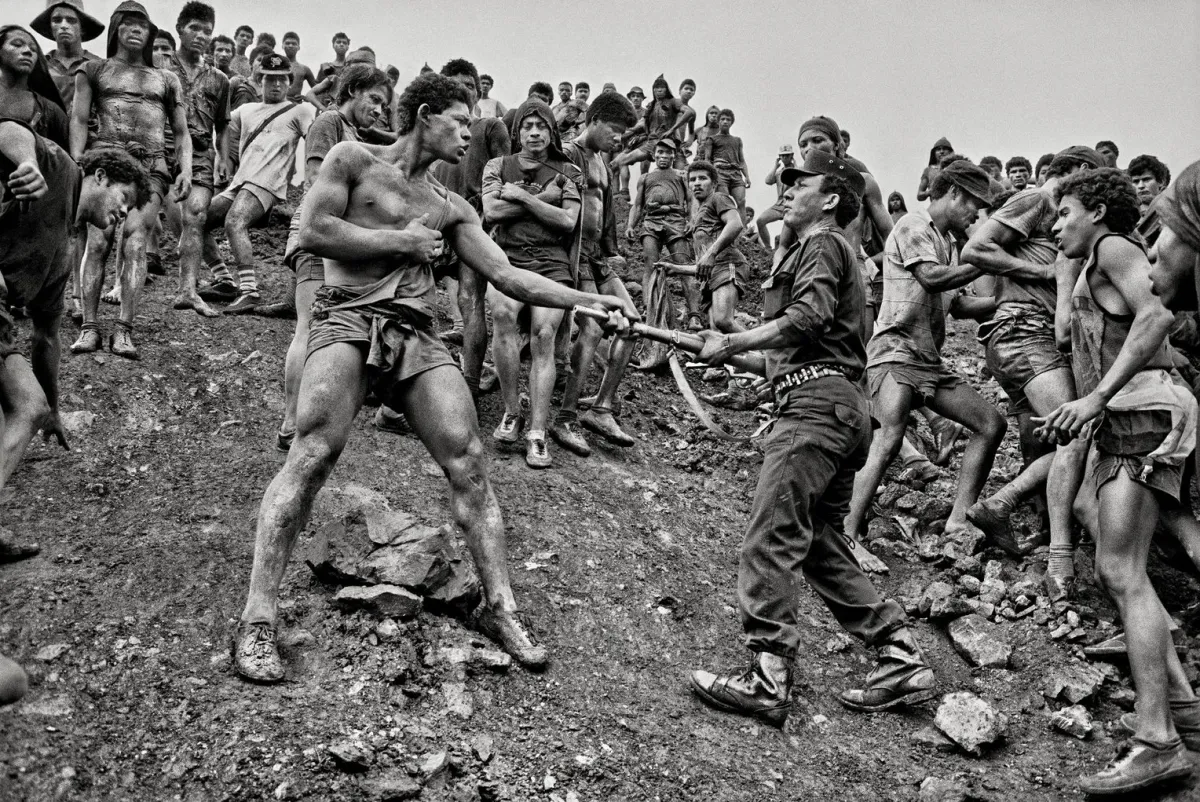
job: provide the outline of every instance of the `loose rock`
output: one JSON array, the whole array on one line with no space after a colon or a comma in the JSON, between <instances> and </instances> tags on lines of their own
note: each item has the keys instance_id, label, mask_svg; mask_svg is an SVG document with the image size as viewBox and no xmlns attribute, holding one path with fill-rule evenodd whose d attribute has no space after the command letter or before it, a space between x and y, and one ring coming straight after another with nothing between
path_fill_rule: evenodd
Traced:
<instances>
[{"instance_id":1,"label":"loose rock","mask_svg":"<svg viewBox=\"0 0 1200 802\"><path fill-rule=\"evenodd\" d=\"M422 601L420 597L399 586L384 584L367 587L353 586L342 588L335 596L333 602L334 606L346 611L364 610L380 618L406 620L414 618L421 611Z\"/></svg>"},{"instance_id":2,"label":"loose rock","mask_svg":"<svg viewBox=\"0 0 1200 802\"><path fill-rule=\"evenodd\" d=\"M969 798L966 788L958 782L934 777L928 777L920 784L918 798L919 802L966 802Z\"/></svg>"},{"instance_id":3,"label":"loose rock","mask_svg":"<svg viewBox=\"0 0 1200 802\"><path fill-rule=\"evenodd\" d=\"M337 766L344 771L351 772L365 772L374 761L374 755L362 742L355 739L346 739L330 745L327 750Z\"/></svg>"},{"instance_id":4,"label":"loose rock","mask_svg":"<svg viewBox=\"0 0 1200 802\"><path fill-rule=\"evenodd\" d=\"M1048 699L1061 699L1073 705L1084 701L1092 697L1103 682L1103 673L1090 665L1081 663L1072 663L1054 671L1048 680L1044 694Z\"/></svg>"},{"instance_id":5,"label":"loose rock","mask_svg":"<svg viewBox=\"0 0 1200 802\"><path fill-rule=\"evenodd\" d=\"M993 744L1003 737L1008 719L984 700L970 692L954 692L946 695L939 706L935 718L935 726L968 753L977 756L981 755L983 747Z\"/></svg>"},{"instance_id":6,"label":"loose rock","mask_svg":"<svg viewBox=\"0 0 1200 802\"><path fill-rule=\"evenodd\" d=\"M948 627L948 633L955 648L970 664L981 667L1003 668L1007 666L1013 648L1004 640L1001 630L979 615L974 613L954 620Z\"/></svg>"},{"instance_id":7,"label":"loose rock","mask_svg":"<svg viewBox=\"0 0 1200 802\"><path fill-rule=\"evenodd\" d=\"M1057 712L1051 719L1051 726L1056 730L1072 736L1081 740L1085 740L1091 737L1095 728L1087 709L1080 705L1073 705Z\"/></svg>"}]
</instances>

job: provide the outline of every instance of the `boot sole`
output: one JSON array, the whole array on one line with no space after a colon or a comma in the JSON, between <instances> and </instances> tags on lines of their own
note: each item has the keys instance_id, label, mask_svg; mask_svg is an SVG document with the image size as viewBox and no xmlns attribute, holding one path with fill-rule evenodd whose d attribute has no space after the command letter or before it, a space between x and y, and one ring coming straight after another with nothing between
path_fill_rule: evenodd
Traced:
<instances>
[{"instance_id":1,"label":"boot sole","mask_svg":"<svg viewBox=\"0 0 1200 802\"><path fill-rule=\"evenodd\" d=\"M1080 782L1080 789L1086 794L1093 796L1111 796L1124 795L1154 787L1161 784L1190 777L1193 773L1195 767L1187 766L1163 772L1157 775L1119 786L1108 786L1100 788L1095 787L1089 788Z\"/></svg>"},{"instance_id":2,"label":"boot sole","mask_svg":"<svg viewBox=\"0 0 1200 802\"><path fill-rule=\"evenodd\" d=\"M689 680L693 692L707 705L717 710L759 719L779 728L783 727L790 712L791 706L790 702L784 707L767 710L749 710L728 704L718 699L710 694L693 680Z\"/></svg>"},{"instance_id":3,"label":"boot sole","mask_svg":"<svg viewBox=\"0 0 1200 802\"><path fill-rule=\"evenodd\" d=\"M839 702L846 708L856 712L863 712L868 713L888 711L897 707L915 705L930 701L938 697L939 691L935 689L918 691L898 697L880 705L861 705L839 697Z\"/></svg>"}]
</instances>

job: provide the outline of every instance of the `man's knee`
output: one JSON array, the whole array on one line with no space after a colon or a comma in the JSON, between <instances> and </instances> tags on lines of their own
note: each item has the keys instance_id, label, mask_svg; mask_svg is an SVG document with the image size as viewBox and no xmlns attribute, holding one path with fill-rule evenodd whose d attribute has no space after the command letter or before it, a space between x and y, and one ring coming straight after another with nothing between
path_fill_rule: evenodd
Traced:
<instances>
[{"instance_id":1,"label":"man's knee","mask_svg":"<svg viewBox=\"0 0 1200 802\"><path fill-rule=\"evenodd\" d=\"M477 434L471 433L450 446L449 452L443 459L442 467L452 487L458 492L472 493L485 491L488 482L484 446Z\"/></svg>"},{"instance_id":2,"label":"man's knee","mask_svg":"<svg viewBox=\"0 0 1200 802\"><path fill-rule=\"evenodd\" d=\"M1117 597L1126 595L1138 585L1140 579L1144 578L1144 573L1134 566L1128 555L1114 555L1102 554L1097 557L1095 568L1095 578L1098 584L1111 596Z\"/></svg>"},{"instance_id":3,"label":"man's knee","mask_svg":"<svg viewBox=\"0 0 1200 802\"><path fill-rule=\"evenodd\" d=\"M990 409L985 417L978 433L989 441L998 444L1002 441L1007 430L1007 421L999 412L994 409Z\"/></svg>"}]
</instances>

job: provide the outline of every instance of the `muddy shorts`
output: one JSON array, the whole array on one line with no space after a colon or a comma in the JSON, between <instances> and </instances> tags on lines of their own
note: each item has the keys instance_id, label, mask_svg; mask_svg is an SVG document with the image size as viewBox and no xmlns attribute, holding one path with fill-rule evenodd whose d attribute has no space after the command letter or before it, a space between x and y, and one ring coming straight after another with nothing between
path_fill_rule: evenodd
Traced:
<instances>
[{"instance_id":1,"label":"muddy shorts","mask_svg":"<svg viewBox=\"0 0 1200 802\"><path fill-rule=\"evenodd\" d=\"M867 373L869 396L873 407L887 377L891 377L897 384L913 390L913 409L925 406L939 391L955 389L961 382L961 378L943 365L937 367L913 365L899 362L889 362L867 367Z\"/></svg>"},{"instance_id":2,"label":"muddy shorts","mask_svg":"<svg viewBox=\"0 0 1200 802\"><path fill-rule=\"evenodd\" d=\"M669 243L682 239L689 239L687 232L687 223L682 217L674 218L649 216L643 218L641 224L641 237L654 237L660 244Z\"/></svg>"},{"instance_id":3,"label":"muddy shorts","mask_svg":"<svg viewBox=\"0 0 1200 802\"><path fill-rule=\"evenodd\" d=\"M581 280L590 280L598 287L617 276L608 263L608 259L602 252L599 243L584 240L581 246L579 271Z\"/></svg>"},{"instance_id":4,"label":"muddy shorts","mask_svg":"<svg viewBox=\"0 0 1200 802\"><path fill-rule=\"evenodd\" d=\"M733 285L737 293L737 301L741 300L750 281L750 272L749 263L744 262L718 264L712 269L708 281L701 291L700 311L706 313L711 309L713 296L716 290L727 285Z\"/></svg>"},{"instance_id":5,"label":"muddy shorts","mask_svg":"<svg viewBox=\"0 0 1200 802\"><path fill-rule=\"evenodd\" d=\"M569 256L564 248L526 247L524 248L504 248L505 253L510 263L515 267L533 272L555 282L573 287L575 283L571 274Z\"/></svg>"},{"instance_id":6,"label":"muddy shorts","mask_svg":"<svg viewBox=\"0 0 1200 802\"><path fill-rule=\"evenodd\" d=\"M254 196L259 202L263 210L264 214L270 211L278 201L273 193L260 185L248 181L235 185L231 185L216 197L225 199L232 203L242 189Z\"/></svg>"},{"instance_id":7,"label":"muddy shorts","mask_svg":"<svg viewBox=\"0 0 1200 802\"><path fill-rule=\"evenodd\" d=\"M1170 411L1164 410L1135 410L1118 412L1107 411L1094 431L1092 443L1093 454L1089 462L1093 475L1097 494L1102 486L1123 471L1137 483L1162 494L1176 502L1180 501L1185 463L1175 466L1150 461L1145 457L1156 449L1172 430Z\"/></svg>"},{"instance_id":8,"label":"muddy shorts","mask_svg":"<svg viewBox=\"0 0 1200 802\"><path fill-rule=\"evenodd\" d=\"M459 367L434 329L432 319L422 316L406 315L404 307L397 309L393 304L376 304L349 309L328 309L356 297L340 287L322 286L316 293L307 349L307 357L330 345L346 342L358 345L366 357L368 392L386 404L390 402L401 403L397 395L404 383L428 371L445 365Z\"/></svg>"},{"instance_id":9,"label":"muddy shorts","mask_svg":"<svg viewBox=\"0 0 1200 802\"><path fill-rule=\"evenodd\" d=\"M283 263L294 272L297 285L307 281L318 281L323 283L325 278L323 258L314 255L304 250L299 247L299 223L301 215L301 209L297 208L289 224L289 234L286 242Z\"/></svg>"},{"instance_id":10,"label":"muddy shorts","mask_svg":"<svg viewBox=\"0 0 1200 802\"><path fill-rule=\"evenodd\" d=\"M1060 369L1070 370L1069 360L1056 346L1053 316L1036 307L1022 304L1018 316L1004 316L993 320L986 334L980 333L985 342L986 365L1010 399L1010 413L1015 414L1034 412L1024 393L1024 386L1041 374Z\"/></svg>"},{"instance_id":11,"label":"muddy shorts","mask_svg":"<svg viewBox=\"0 0 1200 802\"><path fill-rule=\"evenodd\" d=\"M214 192L215 184L215 154L211 148L201 152L194 152L193 159L192 181L193 185Z\"/></svg>"},{"instance_id":12,"label":"muddy shorts","mask_svg":"<svg viewBox=\"0 0 1200 802\"><path fill-rule=\"evenodd\" d=\"M739 166L733 166L717 165L716 168L718 174L717 187L717 191L726 193L732 197L734 194L734 187L739 188L744 190L744 177Z\"/></svg>"}]
</instances>

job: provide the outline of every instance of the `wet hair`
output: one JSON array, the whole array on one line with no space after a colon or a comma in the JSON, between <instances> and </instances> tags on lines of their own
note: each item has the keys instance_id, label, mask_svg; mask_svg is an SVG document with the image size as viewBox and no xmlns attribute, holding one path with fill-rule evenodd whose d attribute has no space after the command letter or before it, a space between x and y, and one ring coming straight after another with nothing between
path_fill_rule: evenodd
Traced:
<instances>
[{"instance_id":1,"label":"wet hair","mask_svg":"<svg viewBox=\"0 0 1200 802\"><path fill-rule=\"evenodd\" d=\"M636 124L637 118L631 102L626 98L615 91L598 95L591 103L585 115L585 122L590 124L594 121L605 123L618 123L630 128Z\"/></svg>"},{"instance_id":2,"label":"wet hair","mask_svg":"<svg viewBox=\"0 0 1200 802\"><path fill-rule=\"evenodd\" d=\"M1105 207L1105 213L1100 222L1116 233L1127 234L1133 232L1141 216L1135 188L1131 179L1121 170L1114 168L1099 168L1081 172L1067 178L1056 188L1055 195L1056 202L1069 195L1075 197L1087 211L1095 211L1102 203Z\"/></svg>"},{"instance_id":3,"label":"wet hair","mask_svg":"<svg viewBox=\"0 0 1200 802\"><path fill-rule=\"evenodd\" d=\"M213 7L205 3L193 0L185 3L177 18L176 30L182 30L188 22L194 20L215 25L216 15Z\"/></svg>"},{"instance_id":4,"label":"wet hair","mask_svg":"<svg viewBox=\"0 0 1200 802\"><path fill-rule=\"evenodd\" d=\"M715 184L718 180L718 174L716 168L710 161L699 159L689 163L686 174L690 177L691 172L705 172Z\"/></svg>"},{"instance_id":5,"label":"wet hair","mask_svg":"<svg viewBox=\"0 0 1200 802\"><path fill-rule=\"evenodd\" d=\"M1095 148L1098 152L1102 148L1106 147L1112 150L1114 156L1119 157L1119 149L1115 142L1108 140L1102 140L1097 142Z\"/></svg>"},{"instance_id":6,"label":"wet hair","mask_svg":"<svg viewBox=\"0 0 1200 802\"><path fill-rule=\"evenodd\" d=\"M299 44L300 38L296 32L290 31L284 34L282 40L285 42L289 40L289 39L294 40Z\"/></svg>"},{"instance_id":7,"label":"wet hair","mask_svg":"<svg viewBox=\"0 0 1200 802\"><path fill-rule=\"evenodd\" d=\"M1055 157L1054 153L1043 154L1038 160L1034 172L1035 177L1041 172L1042 168L1050 164Z\"/></svg>"},{"instance_id":8,"label":"wet hair","mask_svg":"<svg viewBox=\"0 0 1200 802\"><path fill-rule=\"evenodd\" d=\"M729 117L732 121L736 121L736 117L734 113L731 109L726 108L719 111L718 119L725 116Z\"/></svg>"},{"instance_id":9,"label":"wet hair","mask_svg":"<svg viewBox=\"0 0 1200 802\"><path fill-rule=\"evenodd\" d=\"M376 87L390 88L390 82L387 74L376 68L366 64L354 64L345 68L338 79L336 98L335 102L339 106L351 99L355 92L366 91Z\"/></svg>"},{"instance_id":10,"label":"wet hair","mask_svg":"<svg viewBox=\"0 0 1200 802\"><path fill-rule=\"evenodd\" d=\"M1077 157L1069 155L1055 155L1050 163L1047 174L1047 178L1053 178L1065 176L1074 168L1078 166L1092 167L1090 163Z\"/></svg>"},{"instance_id":11,"label":"wet hair","mask_svg":"<svg viewBox=\"0 0 1200 802\"><path fill-rule=\"evenodd\" d=\"M170 43L172 50L177 49L177 45L176 40L172 34L166 29L159 29L156 33L155 40L164 39Z\"/></svg>"},{"instance_id":12,"label":"wet hair","mask_svg":"<svg viewBox=\"0 0 1200 802\"><path fill-rule=\"evenodd\" d=\"M1006 174L1016 167L1023 167L1032 174L1032 165L1026 157L1022 156L1014 156L1005 163L1004 168Z\"/></svg>"},{"instance_id":13,"label":"wet hair","mask_svg":"<svg viewBox=\"0 0 1200 802\"><path fill-rule=\"evenodd\" d=\"M124 150L112 147L99 147L88 150L79 160L79 167L84 177L94 174L98 170L103 170L110 181L118 183L132 185L135 189L135 207L139 209L149 202L151 195L151 189L149 173L145 168Z\"/></svg>"},{"instance_id":14,"label":"wet hair","mask_svg":"<svg viewBox=\"0 0 1200 802\"><path fill-rule=\"evenodd\" d=\"M681 92L683 88L689 86L696 90L696 83L692 78L687 78L682 81L680 85Z\"/></svg>"},{"instance_id":15,"label":"wet hair","mask_svg":"<svg viewBox=\"0 0 1200 802\"><path fill-rule=\"evenodd\" d=\"M468 75L473 79L475 88L477 94L481 94L482 91L480 83L481 79L477 69L474 64L465 59L457 58L449 61L442 67L440 74L447 77L451 77L461 75Z\"/></svg>"},{"instance_id":16,"label":"wet hair","mask_svg":"<svg viewBox=\"0 0 1200 802\"><path fill-rule=\"evenodd\" d=\"M372 47L365 45L357 47L354 52L364 52L369 53L372 57L376 57L376 54Z\"/></svg>"},{"instance_id":17,"label":"wet hair","mask_svg":"<svg viewBox=\"0 0 1200 802\"><path fill-rule=\"evenodd\" d=\"M254 32L253 28L248 25L239 25L235 31L235 36L240 35L244 31L249 33L253 38Z\"/></svg>"},{"instance_id":18,"label":"wet hair","mask_svg":"<svg viewBox=\"0 0 1200 802\"><path fill-rule=\"evenodd\" d=\"M979 163L979 166L986 169L989 166L993 166L1000 170L1003 167L1000 161L997 157L988 155L982 158ZM945 161L943 158L943 164Z\"/></svg>"},{"instance_id":19,"label":"wet hair","mask_svg":"<svg viewBox=\"0 0 1200 802\"><path fill-rule=\"evenodd\" d=\"M834 212L835 222L840 228L848 225L856 219L860 211L862 203L860 196L856 194L848 180L839 176L823 175L818 190L823 193L836 193L839 197L839 202Z\"/></svg>"},{"instance_id":20,"label":"wet hair","mask_svg":"<svg viewBox=\"0 0 1200 802\"><path fill-rule=\"evenodd\" d=\"M938 166L939 171L931 182L928 190L930 199L935 200L940 199L953 187L957 185L947 177L944 171L949 165L959 161L971 162L966 156L952 153L940 159Z\"/></svg>"},{"instance_id":21,"label":"wet hair","mask_svg":"<svg viewBox=\"0 0 1200 802\"><path fill-rule=\"evenodd\" d=\"M209 48L209 52L211 53L215 52L215 46L219 44L228 44L232 50L236 48L236 44L230 37L223 35L218 35L211 40Z\"/></svg>"},{"instance_id":22,"label":"wet hair","mask_svg":"<svg viewBox=\"0 0 1200 802\"><path fill-rule=\"evenodd\" d=\"M350 43L350 37L346 33L342 32L336 32L332 37L331 41L335 42L339 39L343 39Z\"/></svg>"},{"instance_id":23,"label":"wet hair","mask_svg":"<svg viewBox=\"0 0 1200 802\"><path fill-rule=\"evenodd\" d=\"M590 93L590 85L586 82L581 81L576 84L574 88L577 92L580 89L587 89Z\"/></svg>"},{"instance_id":24,"label":"wet hair","mask_svg":"<svg viewBox=\"0 0 1200 802\"><path fill-rule=\"evenodd\" d=\"M265 45L270 47L273 51L277 44L275 36L268 32L262 32L257 36L256 44L261 45Z\"/></svg>"},{"instance_id":25,"label":"wet hair","mask_svg":"<svg viewBox=\"0 0 1200 802\"><path fill-rule=\"evenodd\" d=\"M1161 187L1166 187L1170 181L1170 170L1163 162L1153 155L1144 154L1136 157L1130 162L1126 172L1132 178L1145 173L1151 174Z\"/></svg>"},{"instance_id":26,"label":"wet hair","mask_svg":"<svg viewBox=\"0 0 1200 802\"><path fill-rule=\"evenodd\" d=\"M402 135L410 133L416 125L418 111L422 105L427 105L434 114L440 114L457 102L469 105L470 97L466 88L460 83L442 75L430 72L420 75L407 86L398 100L399 120L398 134Z\"/></svg>"},{"instance_id":27,"label":"wet hair","mask_svg":"<svg viewBox=\"0 0 1200 802\"><path fill-rule=\"evenodd\" d=\"M482 74L478 77L481 82L486 79L494 84L494 80L491 75L486 74Z\"/></svg>"},{"instance_id":28,"label":"wet hair","mask_svg":"<svg viewBox=\"0 0 1200 802\"><path fill-rule=\"evenodd\" d=\"M549 102L554 98L554 91L550 84L543 82L535 82L528 89L527 97L537 96L541 97Z\"/></svg>"}]
</instances>

